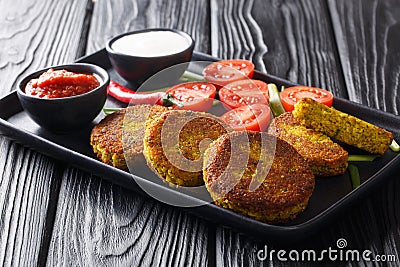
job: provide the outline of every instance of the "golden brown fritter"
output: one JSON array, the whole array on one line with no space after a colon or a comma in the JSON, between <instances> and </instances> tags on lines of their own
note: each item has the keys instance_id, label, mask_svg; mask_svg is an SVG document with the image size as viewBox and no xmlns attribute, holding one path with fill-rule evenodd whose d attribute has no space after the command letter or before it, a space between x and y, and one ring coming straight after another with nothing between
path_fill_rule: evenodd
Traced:
<instances>
[{"instance_id":1,"label":"golden brown fritter","mask_svg":"<svg viewBox=\"0 0 400 267\"><path fill-rule=\"evenodd\" d=\"M207 149L204 159L204 180L207 188L216 204L260 221L271 223L282 223L294 218L305 209L315 186L315 178L306 161L291 145L280 139L266 133L240 131L223 135ZM242 166L237 167L240 161Z\"/></svg>"},{"instance_id":2,"label":"golden brown fritter","mask_svg":"<svg viewBox=\"0 0 400 267\"><path fill-rule=\"evenodd\" d=\"M107 116L98 124L93 128L90 139L90 142L97 157L105 163L124 170L128 169L125 157L126 156L128 160L134 160L142 155L143 147L143 140L145 129L146 120L151 120L159 116L164 112L169 110L168 108L157 105L135 105L115 112Z\"/></svg>"},{"instance_id":3,"label":"golden brown fritter","mask_svg":"<svg viewBox=\"0 0 400 267\"><path fill-rule=\"evenodd\" d=\"M293 114L301 123L303 125L307 127L323 133L330 137L359 148L374 154L384 154L389 147L393 139L393 134L383 129L355 117L332 108L330 108L309 98L305 98L296 103Z\"/></svg>"},{"instance_id":4,"label":"golden brown fritter","mask_svg":"<svg viewBox=\"0 0 400 267\"><path fill-rule=\"evenodd\" d=\"M156 173L164 180L171 184L182 186L198 186L203 184L202 169L203 153L210 143L229 130L225 123L217 117L207 113L182 110L175 110L164 113L147 126L144 141L144 155L149 166Z\"/></svg>"},{"instance_id":5,"label":"golden brown fritter","mask_svg":"<svg viewBox=\"0 0 400 267\"><path fill-rule=\"evenodd\" d=\"M348 152L339 145L333 142L328 136L302 126L299 120L295 118L291 112L287 112L274 119L268 130L269 133L278 137L292 145L308 162L310 168L316 176L331 176L343 174L346 170L348 165Z\"/></svg>"}]
</instances>

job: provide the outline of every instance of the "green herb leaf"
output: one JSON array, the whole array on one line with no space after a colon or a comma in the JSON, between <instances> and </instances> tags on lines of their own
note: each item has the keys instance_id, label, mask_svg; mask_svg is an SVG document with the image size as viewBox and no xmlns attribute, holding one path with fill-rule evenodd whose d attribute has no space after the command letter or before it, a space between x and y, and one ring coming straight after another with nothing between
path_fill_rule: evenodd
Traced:
<instances>
[{"instance_id":1,"label":"green herb leaf","mask_svg":"<svg viewBox=\"0 0 400 267\"><path fill-rule=\"evenodd\" d=\"M123 109L121 108L103 108L103 112L106 116L111 114L117 111Z\"/></svg>"},{"instance_id":2,"label":"green herb leaf","mask_svg":"<svg viewBox=\"0 0 400 267\"><path fill-rule=\"evenodd\" d=\"M348 161L350 162L355 161L370 162L374 160L378 157L380 156L376 155L349 155L348 157Z\"/></svg>"},{"instance_id":3,"label":"green herb leaf","mask_svg":"<svg viewBox=\"0 0 400 267\"><path fill-rule=\"evenodd\" d=\"M173 97L171 94L165 94L162 98L162 100L163 106L170 107L168 106L173 106L173 105L177 106L181 108L185 106L184 105Z\"/></svg>"},{"instance_id":4,"label":"green herb leaf","mask_svg":"<svg viewBox=\"0 0 400 267\"><path fill-rule=\"evenodd\" d=\"M349 164L348 168L352 184L353 188L354 189L360 186L360 178L359 171L356 165Z\"/></svg>"},{"instance_id":5,"label":"green herb leaf","mask_svg":"<svg viewBox=\"0 0 400 267\"><path fill-rule=\"evenodd\" d=\"M187 71L185 71L182 76L181 75L180 81L187 82L202 81L202 82L206 81L204 77L201 75Z\"/></svg>"},{"instance_id":6,"label":"green herb leaf","mask_svg":"<svg viewBox=\"0 0 400 267\"><path fill-rule=\"evenodd\" d=\"M390 146L390 149L395 152L399 152L400 150L400 146L393 138L393 140Z\"/></svg>"},{"instance_id":7,"label":"green herb leaf","mask_svg":"<svg viewBox=\"0 0 400 267\"><path fill-rule=\"evenodd\" d=\"M276 85L272 83L270 83L269 85L268 83L269 97L269 105L274 115L274 117L276 117L284 113L285 111L282 105L280 98L279 92Z\"/></svg>"}]
</instances>

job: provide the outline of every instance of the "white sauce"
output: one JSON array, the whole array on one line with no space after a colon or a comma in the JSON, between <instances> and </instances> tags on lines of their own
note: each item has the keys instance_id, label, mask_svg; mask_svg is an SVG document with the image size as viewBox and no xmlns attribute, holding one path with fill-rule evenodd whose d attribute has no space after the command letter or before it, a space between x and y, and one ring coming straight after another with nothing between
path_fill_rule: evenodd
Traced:
<instances>
[{"instance_id":1,"label":"white sauce","mask_svg":"<svg viewBox=\"0 0 400 267\"><path fill-rule=\"evenodd\" d=\"M189 47L190 43L188 39L177 33L172 32L168 31L150 31L148 32L138 33L124 36L118 39L111 45L113 50L120 53L134 56L147 57L152 57L163 56L178 53L184 50Z\"/></svg>"}]
</instances>

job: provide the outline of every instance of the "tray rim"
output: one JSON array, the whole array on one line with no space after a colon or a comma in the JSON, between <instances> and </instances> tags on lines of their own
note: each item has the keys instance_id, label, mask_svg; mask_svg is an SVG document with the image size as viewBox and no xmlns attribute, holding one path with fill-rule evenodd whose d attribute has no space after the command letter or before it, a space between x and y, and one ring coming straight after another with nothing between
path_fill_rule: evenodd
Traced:
<instances>
[{"instance_id":1,"label":"tray rim","mask_svg":"<svg viewBox=\"0 0 400 267\"><path fill-rule=\"evenodd\" d=\"M191 208L176 207L209 221L234 229L236 231L243 232L251 235L257 239L263 238L275 238L280 241L289 240L291 241L304 238L321 227L324 222L328 222L337 214L345 210L356 203L356 201L361 199L378 184L389 178L390 169L400 167L400 153L393 158L376 173L371 176L358 187L342 197L326 209L304 222L294 225L275 225L263 223L217 206L211 203L206 203L202 206ZM140 194L145 196L150 197L137 186L132 174L123 171L90 157L46 139L24 129L20 128L9 122L0 115L0 134L18 142L27 147L32 148L39 152L88 172ZM384 116L390 119L400 120L398 116L344 99L335 97L334 101L340 105L349 105L376 112L378 116ZM256 75L262 75L267 78L273 80L283 83L296 85L295 83L275 76L257 71L255 71ZM5 101L19 101L15 91L0 97L0 102ZM80 62L105 52L104 48L93 53L77 59L76 62ZM203 53L197 52L193 52L194 56L202 57L206 60L215 61L219 59ZM142 177L136 177L157 187L159 186ZM115 175L123 179L124 182L112 180ZM233 222L225 218L226 213L233 218ZM256 226L258 230L249 229L248 224ZM82 166L78 161L83 161L88 163ZM10 116L19 112L8 112ZM180 195L193 199L193 197L182 194ZM55 149L56 151L50 151L45 148ZM171 191L174 195L179 192ZM68 156L61 159L61 155ZM166 188L160 187L161 191Z\"/></svg>"}]
</instances>

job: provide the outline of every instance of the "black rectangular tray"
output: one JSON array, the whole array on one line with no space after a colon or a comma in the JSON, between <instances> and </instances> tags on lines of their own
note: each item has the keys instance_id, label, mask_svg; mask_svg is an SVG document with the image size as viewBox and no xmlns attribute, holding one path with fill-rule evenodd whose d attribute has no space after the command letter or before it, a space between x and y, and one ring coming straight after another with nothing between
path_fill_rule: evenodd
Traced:
<instances>
[{"instance_id":1,"label":"black rectangular tray","mask_svg":"<svg viewBox=\"0 0 400 267\"><path fill-rule=\"evenodd\" d=\"M92 124L86 128L72 134L57 135L46 131L31 120L23 110L15 92L13 92L0 99L0 133L26 146L34 149L42 153L60 160L139 193L145 194L134 180L139 179L153 189L172 198L182 199L184 201L197 201L201 206L183 209L207 220L235 229L240 232L251 235L259 239L277 240L282 241L300 239L308 236L315 231L341 211L353 204L358 198L367 197L366 193L378 184L396 173L395 169L400 170L400 154L389 150L381 157L370 163L356 163L359 167L361 179L361 186L353 190L350 178L347 173L343 175L326 178L316 178L316 186L307 209L294 220L282 225L270 225L240 215L210 203L200 201L191 196L154 182L144 177L134 177L129 173L105 164L96 159L89 142L90 132L94 124L100 121L104 115L100 114ZM400 136L400 117L354 103L343 99L334 98L334 108L358 117L393 132L398 141ZM123 84L125 83L116 73L109 62L106 51L104 49L77 61L96 64L108 70L111 79ZM275 83L279 86L294 86L292 82L256 71L253 78ZM191 61L214 61L218 59L201 53L194 53ZM105 107L124 107L120 102L108 97ZM346 147L350 154L361 152L350 147Z\"/></svg>"}]
</instances>

